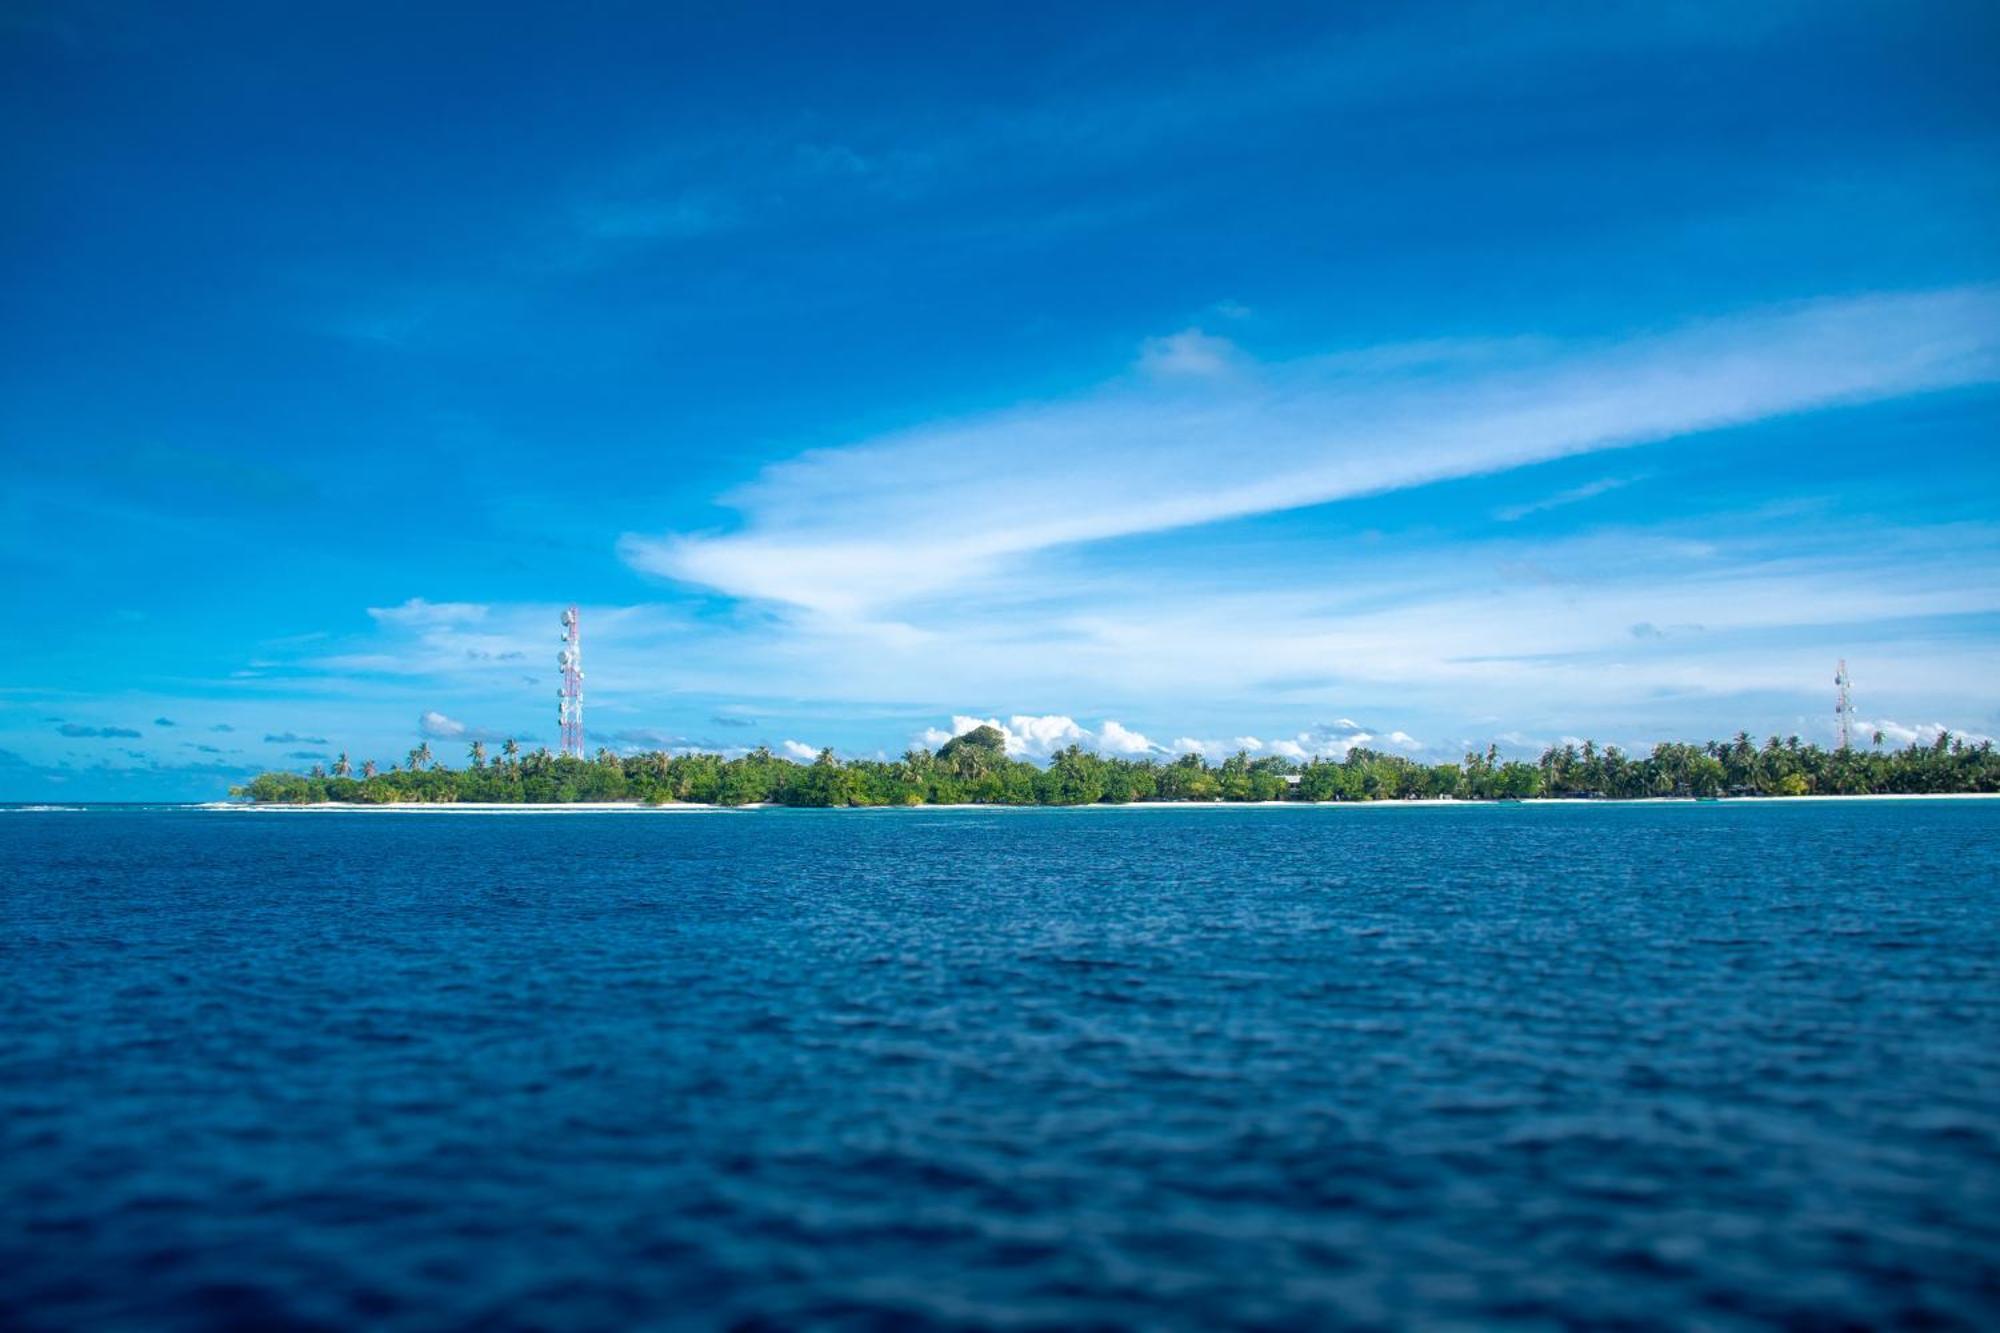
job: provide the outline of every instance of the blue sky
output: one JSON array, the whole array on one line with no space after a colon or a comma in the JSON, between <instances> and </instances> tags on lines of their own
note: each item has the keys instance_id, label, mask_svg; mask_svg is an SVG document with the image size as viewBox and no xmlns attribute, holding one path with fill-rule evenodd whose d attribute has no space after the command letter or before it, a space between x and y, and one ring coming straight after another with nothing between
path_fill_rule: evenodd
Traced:
<instances>
[{"instance_id":1,"label":"blue sky","mask_svg":"<svg viewBox=\"0 0 2000 1333\"><path fill-rule=\"evenodd\" d=\"M1833 663L1849 660L1862 719L1892 738L2000 729L2000 91L2000 14L1989 5L1394 6L877 8L596 6L413 17L403 7L12 5L0 19L4 162L0 585L18 640L0 677L0 798L212 798L244 771L509 736L553 743L558 608L583 606L591 743L890 752L993 717L1028 755L1074 740L1116 751L1338 752L1358 741L1430 756L1588 736L1632 746L1752 730L1830 740Z\"/></svg>"}]
</instances>

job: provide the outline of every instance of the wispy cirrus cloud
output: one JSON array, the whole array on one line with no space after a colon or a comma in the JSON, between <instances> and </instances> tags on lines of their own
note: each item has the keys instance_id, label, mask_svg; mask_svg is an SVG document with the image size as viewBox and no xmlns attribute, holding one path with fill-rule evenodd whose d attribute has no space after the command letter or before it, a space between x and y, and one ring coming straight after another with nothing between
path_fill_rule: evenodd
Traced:
<instances>
[{"instance_id":1,"label":"wispy cirrus cloud","mask_svg":"<svg viewBox=\"0 0 2000 1333\"><path fill-rule=\"evenodd\" d=\"M408 628L464 624L484 620L490 608L482 604L462 602L432 603L421 597L412 597L397 606L383 608L367 607L367 614L379 623Z\"/></svg>"},{"instance_id":2,"label":"wispy cirrus cloud","mask_svg":"<svg viewBox=\"0 0 2000 1333\"><path fill-rule=\"evenodd\" d=\"M1539 500L1497 508L1492 513L1501 522L1514 522L1531 515L1583 502L1628 486L1640 479L1635 477L1606 477L1558 492Z\"/></svg>"},{"instance_id":3,"label":"wispy cirrus cloud","mask_svg":"<svg viewBox=\"0 0 2000 1333\"><path fill-rule=\"evenodd\" d=\"M724 498L744 515L739 531L625 537L620 550L635 568L727 593L843 618L867 619L977 583L1036 551L1326 503L1824 408L2000 379L2000 288L1974 287L1845 298L1760 310L1613 341L1446 343L1294 359L1235 375L1130 376L1079 397L919 428L783 461Z\"/></svg>"},{"instance_id":4,"label":"wispy cirrus cloud","mask_svg":"<svg viewBox=\"0 0 2000 1333\"><path fill-rule=\"evenodd\" d=\"M1175 738L1227 742L1245 731L1209 730L1234 718L1260 738L1296 740L1298 714L1364 707L1396 724L1358 728L1375 736L1484 737L1524 727L1591 731L1626 744L1707 729L1721 735L1770 715L1774 700L1809 699L1811 720L1835 657L1865 660L1870 696L1973 717L2000 702L1980 666L1987 645L1963 626L2000 611L2000 591L1988 574L2000 531L1976 524L1905 530L1845 522L1824 533L1724 516L1693 531L1624 529L1558 539L1500 540L1398 551L1271 549L1268 558L1207 570L1199 558L1124 572L1094 566L1078 554L908 609L921 624L908 651L887 647L873 624L814 614L752 618L677 653L673 675L677 689L795 696L804 680L819 700L1103 700L1122 724L1169 750ZM1093 727L1050 712L1034 727L998 711L967 713L1021 735L1023 753L1089 742Z\"/></svg>"}]
</instances>

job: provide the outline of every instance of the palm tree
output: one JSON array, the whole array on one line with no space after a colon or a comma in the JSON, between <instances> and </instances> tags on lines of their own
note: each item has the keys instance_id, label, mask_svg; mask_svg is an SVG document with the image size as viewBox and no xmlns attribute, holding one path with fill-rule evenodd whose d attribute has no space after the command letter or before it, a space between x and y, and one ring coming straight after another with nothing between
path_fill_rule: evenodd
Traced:
<instances>
[{"instance_id":1,"label":"palm tree","mask_svg":"<svg viewBox=\"0 0 2000 1333\"><path fill-rule=\"evenodd\" d=\"M414 769L420 766L431 766L434 762L433 751L426 740L413 754L412 768Z\"/></svg>"},{"instance_id":2,"label":"palm tree","mask_svg":"<svg viewBox=\"0 0 2000 1333\"><path fill-rule=\"evenodd\" d=\"M469 749L471 761L474 768L483 769L485 765L485 746L483 741L475 740L470 743Z\"/></svg>"},{"instance_id":3,"label":"palm tree","mask_svg":"<svg viewBox=\"0 0 2000 1333\"><path fill-rule=\"evenodd\" d=\"M351 769L347 753L343 751L337 757L332 768L332 772L335 777L345 778L351 775Z\"/></svg>"},{"instance_id":4,"label":"palm tree","mask_svg":"<svg viewBox=\"0 0 2000 1333\"><path fill-rule=\"evenodd\" d=\"M419 766L423 753L421 748L412 748L406 757L407 768L414 772Z\"/></svg>"},{"instance_id":5,"label":"palm tree","mask_svg":"<svg viewBox=\"0 0 2000 1333\"><path fill-rule=\"evenodd\" d=\"M502 753L510 767L518 764L520 749L518 742L510 737L503 743Z\"/></svg>"},{"instance_id":6,"label":"palm tree","mask_svg":"<svg viewBox=\"0 0 2000 1333\"><path fill-rule=\"evenodd\" d=\"M364 780L371 779L375 776L377 769L376 763L373 759L363 760L362 769L362 776Z\"/></svg>"}]
</instances>

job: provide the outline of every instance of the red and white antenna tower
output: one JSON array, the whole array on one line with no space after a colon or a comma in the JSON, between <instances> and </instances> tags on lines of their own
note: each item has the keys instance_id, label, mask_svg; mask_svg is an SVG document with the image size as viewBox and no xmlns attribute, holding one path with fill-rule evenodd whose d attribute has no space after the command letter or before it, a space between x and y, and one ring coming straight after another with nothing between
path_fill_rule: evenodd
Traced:
<instances>
[{"instance_id":1,"label":"red and white antenna tower","mask_svg":"<svg viewBox=\"0 0 2000 1333\"><path fill-rule=\"evenodd\" d=\"M1850 748L1853 707L1851 695L1851 683L1844 659L1840 659L1834 681L1836 685L1836 699L1835 710L1838 733L1838 748L1843 751Z\"/></svg>"},{"instance_id":2,"label":"red and white antenna tower","mask_svg":"<svg viewBox=\"0 0 2000 1333\"><path fill-rule=\"evenodd\" d=\"M562 612L563 646L559 657L562 679L559 697L560 754L581 759L584 755L584 747L580 620L578 609L573 604Z\"/></svg>"}]
</instances>

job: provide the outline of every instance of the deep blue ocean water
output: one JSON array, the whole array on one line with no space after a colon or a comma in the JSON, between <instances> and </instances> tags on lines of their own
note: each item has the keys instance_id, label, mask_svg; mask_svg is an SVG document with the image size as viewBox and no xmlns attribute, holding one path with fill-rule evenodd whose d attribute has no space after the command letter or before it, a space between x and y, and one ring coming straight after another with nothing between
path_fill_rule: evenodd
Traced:
<instances>
[{"instance_id":1,"label":"deep blue ocean water","mask_svg":"<svg viewBox=\"0 0 2000 1333\"><path fill-rule=\"evenodd\" d=\"M2000 802L498 815L165 810L0 814L0 1326L27 1328L1113 1327L2000 1326Z\"/></svg>"}]
</instances>

